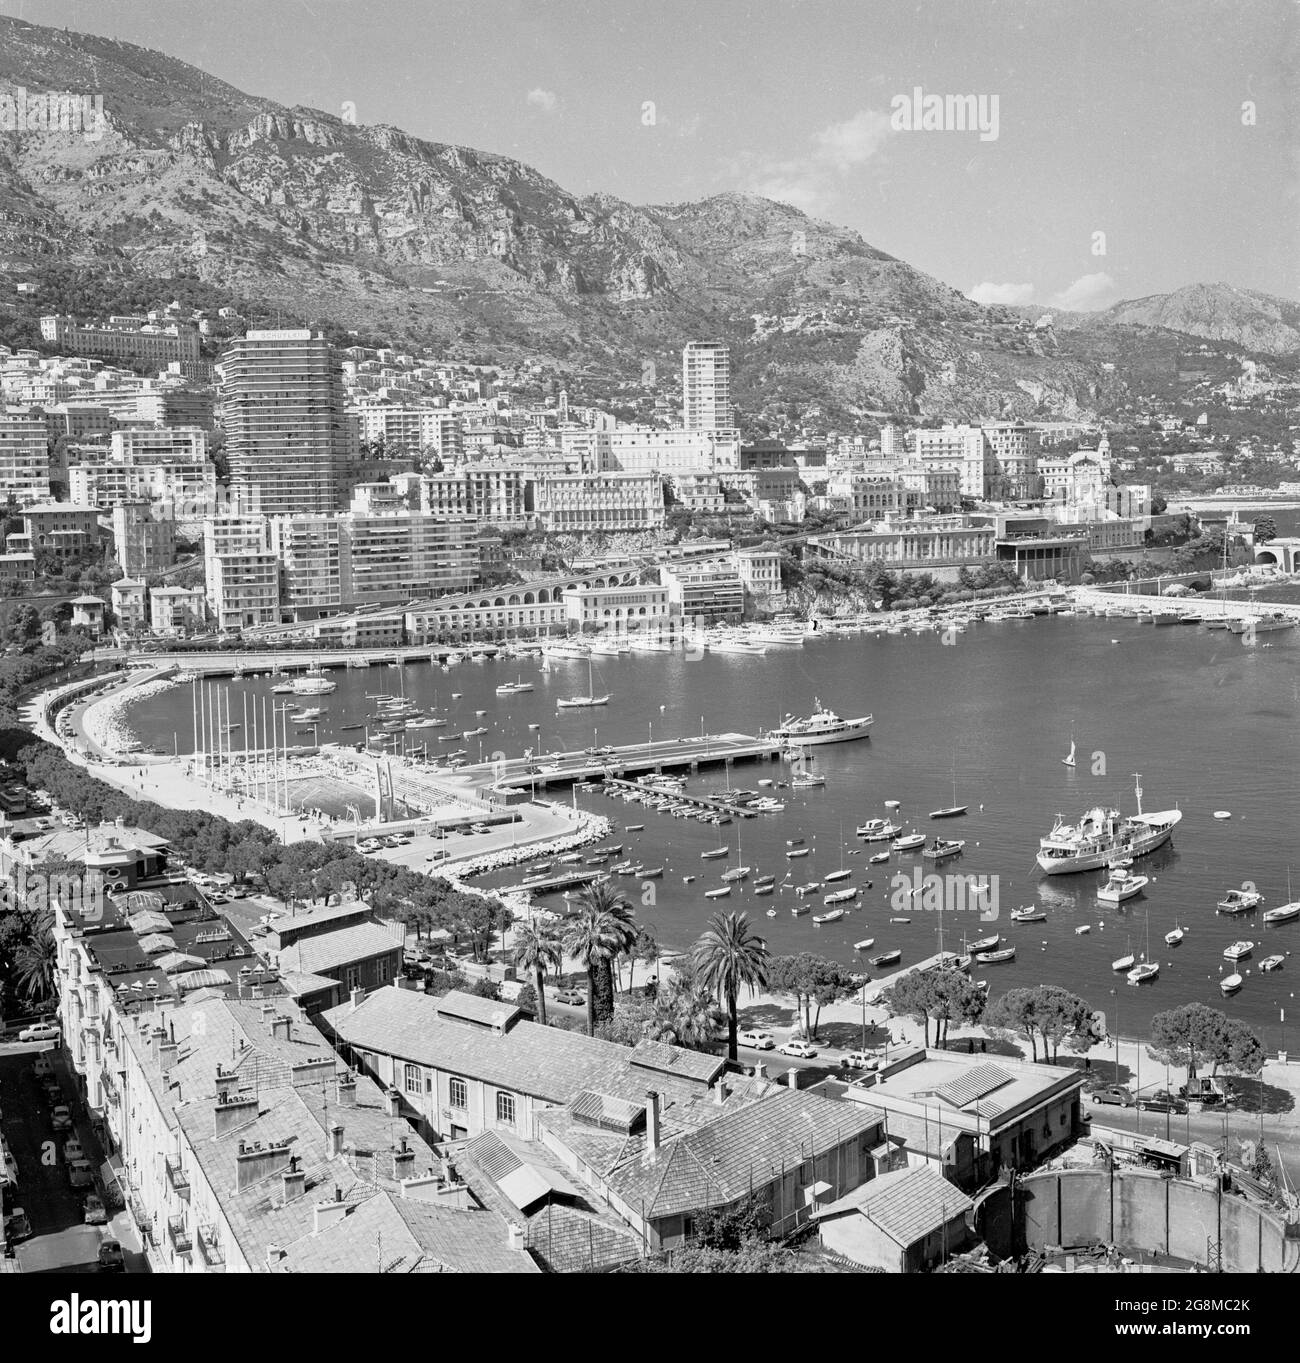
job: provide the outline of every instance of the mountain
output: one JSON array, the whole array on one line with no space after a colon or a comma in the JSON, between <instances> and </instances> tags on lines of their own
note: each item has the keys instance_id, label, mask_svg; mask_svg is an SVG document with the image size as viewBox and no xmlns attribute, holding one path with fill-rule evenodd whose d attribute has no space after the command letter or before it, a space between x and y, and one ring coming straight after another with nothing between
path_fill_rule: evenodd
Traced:
<instances>
[{"instance_id":1,"label":"mountain","mask_svg":"<svg viewBox=\"0 0 1300 1363\"><path fill-rule=\"evenodd\" d=\"M517 160L249 96L181 61L133 45L0 17L0 88L98 92L106 126L98 140L56 132L0 133L0 261L18 270L71 261L128 297L141 280L199 280L255 316L331 325L463 356L535 359L574 378L604 376L610 390L643 374L646 359L673 375L685 340L711 336L732 342L736 402L760 430L809 411L836 427L874 410L963 418L1095 415L1124 404L1133 390L1176 376L1186 339L1164 328L1116 326L1038 328L1011 309L984 308L849 231L756 196L727 193L700 202L637 207L605 194L577 196Z\"/></svg>"},{"instance_id":2,"label":"mountain","mask_svg":"<svg viewBox=\"0 0 1300 1363\"><path fill-rule=\"evenodd\" d=\"M1190 285L1167 294L1122 301L1107 309L1103 316L1112 323L1156 326L1219 342L1227 342L1253 352L1286 356L1300 352L1300 304L1222 283Z\"/></svg>"}]
</instances>

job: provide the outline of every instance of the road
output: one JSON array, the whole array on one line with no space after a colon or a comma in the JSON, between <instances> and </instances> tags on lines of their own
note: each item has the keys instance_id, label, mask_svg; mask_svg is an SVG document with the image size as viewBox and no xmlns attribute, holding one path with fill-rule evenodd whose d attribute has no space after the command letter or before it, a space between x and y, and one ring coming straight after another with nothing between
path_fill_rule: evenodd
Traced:
<instances>
[{"instance_id":1,"label":"road","mask_svg":"<svg viewBox=\"0 0 1300 1363\"><path fill-rule=\"evenodd\" d=\"M17 1160L19 1185L12 1204L23 1208L32 1226L32 1236L16 1244L17 1261L22 1272L94 1272L99 1245L108 1234L119 1235L117 1224L110 1228L83 1224L84 1190L70 1187L62 1145L73 1132L54 1132L51 1120L52 1107L61 1101L73 1107L75 1130L97 1170L101 1161L84 1113L75 1102L75 1089L62 1055L52 1047L12 1043L0 1045L0 1108L5 1144ZM32 1070L37 1055L43 1052L54 1058L62 1087L61 1099L48 1099ZM142 1256L133 1252L134 1242L123 1238L129 1271L146 1271Z\"/></svg>"}]
</instances>

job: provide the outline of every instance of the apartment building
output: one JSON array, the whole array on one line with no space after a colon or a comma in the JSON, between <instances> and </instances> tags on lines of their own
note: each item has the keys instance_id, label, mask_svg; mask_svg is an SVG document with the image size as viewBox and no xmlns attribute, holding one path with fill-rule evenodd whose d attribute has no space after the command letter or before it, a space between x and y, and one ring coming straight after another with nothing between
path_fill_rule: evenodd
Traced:
<instances>
[{"instance_id":1,"label":"apartment building","mask_svg":"<svg viewBox=\"0 0 1300 1363\"><path fill-rule=\"evenodd\" d=\"M557 577L532 580L506 588L447 597L413 606L405 615L406 637L413 644L457 642L562 632L566 626L567 617L564 593L629 584L637 575L631 569L584 575L581 579Z\"/></svg>"},{"instance_id":2,"label":"apartment building","mask_svg":"<svg viewBox=\"0 0 1300 1363\"><path fill-rule=\"evenodd\" d=\"M667 624L671 609L668 588L661 586L633 584L571 589L562 593L566 621L582 630L618 630L657 628Z\"/></svg>"},{"instance_id":3,"label":"apartment building","mask_svg":"<svg viewBox=\"0 0 1300 1363\"><path fill-rule=\"evenodd\" d=\"M280 577L280 559L270 545L266 518L261 516L236 514L208 518L204 523L204 560L206 595L210 615L220 630L234 630L277 623L279 619Z\"/></svg>"},{"instance_id":4,"label":"apartment building","mask_svg":"<svg viewBox=\"0 0 1300 1363\"><path fill-rule=\"evenodd\" d=\"M1021 422L988 424L982 428L987 442L992 463L990 495L1006 500L1029 500L1041 495L1041 481L1038 476L1038 462L1041 445L1040 433L1033 427Z\"/></svg>"},{"instance_id":5,"label":"apartment building","mask_svg":"<svg viewBox=\"0 0 1300 1363\"><path fill-rule=\"evenodd\" d=\"M31 552L42 551L52 556L62 558L78 556L98 548L100 540L99 511L95 506L75 503L44 502L27 506L23 511L24 537Z\"/></svg>"},{"instance_id":6,"label":"apartment building","mask_svg":"<svg viewBox=\"0 0 1300 1363\"><path fill-rule=\"evenodd\" d=\"M17 501L26 504L45 501L50 495L50 465L47 438L47 423L42 415L35 413L5 413L0 409L0 487L5 495L12 494Z\"/></svg>"},{"instance_id":7,"label":"apartment building","mask_svg":"<svg viewBox=\"0 0 1300 1363\"><path fill-rule=\"evenodd\" d=\"M744 606L744 589L738 569L733 563L716 562L660 564L659 570L661 581L668 589L672 614L705 623L742 618Z\"/></svg>"},{"instance_id":8,"label":"apartment building","mask_svg":"<svg viewBox=\"0 0 1300 1363\"><path fill-rule=\"evenodd\" d=\"M205 589L200 587L161 586L149 591L149 624L152 632L160 634L183 634L203 625L207 614Z\"/></svg>"},{"instance_id":9,"label":"apartment building","mask_svg":"<svg viewBox=\"0 0 1300 1363\"><path fill-rule=\"evenodd\" d=\"M282 562L282 606L295 620L343 607L407 602L416 597L463 591L478 578L477 522L469 519L437 517L416 512L402 511L382 514L350 512L327 516L273 517L268 524L269 543Z\"/></svg>"},{"instance_id":10,"label":"apartment building","mask_svg":"<svg viewBox=\"0 0 1300 1363\"><path fill-rule=\"evenodd\" d=\"M167 512L167 508L144 501L123 501L114 506L111 514L115 556L128 578L138 578L170 566L175 561L176 523Z\"/></svg>"},{"instance_id":11,"label":"apartment building","mask_svg":"<svg viewBox=\"0 0 1300 1363\"><path fill-rule=\"evenodd\" d=\"M337 357L326 338L304 330L253 330L230 346L221 360L222 415L233 495L241 512L267 514L324 514L339 509L345 467L355 456L355 426L346 419L341 372Z\"/></svg>"},{"instance_id":12,"label":"apartment building","mask_svg":"<svg viewBox=\"0 0 1300 1363\"><path fill-rule=\"evenodd\" d=\"M41 318L41 338L48 343L84 356L97 356L128 361L162 365L175 361L197 361L201 353L198 329L180 320L164 326L149 325L136 318L110 319L108 324L79 324L73 317L65 315L48 315Z\"/></svg>"},{"instance_id":13,"label":"apartment building","mask_svg":"<svg viewBox=\"0 0 1300 1363\"><path fill-rule=\"evenodd\" d=\"M682 365L683 427L688 431L708 431L735 427L735 412L731 397L730 352L726 344L714 341L688 342L684 349Z\"/></svg>"},{"instance_id":14,"label":"apartment building","mask_svg":"<svg viewBox=\"0 0 1300 1363\"><path fill-rule=\"evenodd\" d=\"M527 495L528 473L524 466L481 462L462 465L455 469L423 477L419 481L419 503L422 510L437 516L468 516L503 524L523 524L527 516Z\"/></svg>"},{"instance_id":15,"label":"apartment building","mask_svg":"<svg viewBox=\"0 0 1300 1363\"><path fill-rule=\"evenodd\" d=\"M148 625L147 588L144 582L125 577L113 583L110 589L112 610L118 621L119 627L129 633L141 632Z\"/></svg>"},{"instance_id":16,"label":"apartment building","mask_svg":"<svg viewBox=\"0 0 1300 1363\"><path fill-rule=\"evenodd\" d=\"M913 454L923 465L939 465L957 469L960 475L960 488L963 496L979 499L988 496L988 482L992 469L992 461L987 439L980 428L966 425L942 427L938 429L918 429L911 432L910 437Z\"/></svg>"},{"instance_id":17,"label":"apartment building","mask_svg":"<svg viewBox=\"0 0 1300 1363\"><path fill-rule=\"evenodd\" d=\"M896 475L844 470L833 474L827 479L827 496L838 500L851 520L857 522L909 516L920 512L926 504L925 490L913 483L912 487ZM934 469L935 475L941 475L946 470ZM955 487L957 481L956 476L949 474Z\"/></svg>"},{"instance_id":18,"label":"apartment building","mask_svg":"<svg viewBox=\"0 0 1300 1363\"><path fill-rule=\"evenodd\" d=\"M459 461L463 454L462 418L442 408L405 405L384 405L364 403L351 407L348 412L357 419L359 439L365 442L382 441L388 451L404 450L413 455L426 452L435 455L445 462Z\"/></svg>"},{"instance_id":19,"label":"apartment building","mask_svg":"<svg viewBox=\"0 0 1300 1363\"><path fill-rule=\"evenodd\" d=\"M641 531L662 528L665 518L663 480L657 472L627 473L599 473L555 474L538 477L532 485L531 512L541 530L554 533L583 534L597 532Z\"/></svg>"},{"instance_id":20,"label":"apartment building","mask_svg":"<svg viewBox=\"0 0 1300 1363\"><path fill-rule=\"evenodd\" d=\"M761 598L780 597L783 593L779 550L755 548L736 551L734 557L742 587L748 595Z\"/></svg>"}]
</instances>

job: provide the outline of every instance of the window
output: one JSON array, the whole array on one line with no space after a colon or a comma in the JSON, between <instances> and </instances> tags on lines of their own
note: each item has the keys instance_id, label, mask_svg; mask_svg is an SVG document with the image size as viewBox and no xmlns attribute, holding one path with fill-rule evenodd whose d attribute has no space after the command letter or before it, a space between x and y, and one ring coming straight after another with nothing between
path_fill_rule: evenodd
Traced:
<instances>
[{"instance_id":1,"label":"window","mask_svg":"<svg viewBox=\"0 0 1300 1363\"><path fill-rule=\"evenodd\" d=\"M458 1078L451 1078L449 1082L449 1106L455 1109L463 1110L467 1108L467 1086L465 1080Z\"/></svg>"},{"instance_id":2,"label":"window","mask_svg":"<svg viewBox=\"0 0 1300 1363\"><path fill-rule=\"evenodd\" d=\"M503 1123L514 1124L516 1120L516 1102L515 1097L512 1093L498 1092L496 1096L496 1118L498 1122Z\"/></svg>"},{"instance_id":3,"label":"window","mask_svg":"<svg viewBox=\"0 0 1300 1363\"><path fill-rule=\"evenodd\" d=\"M421 1089L419 1066L407 1063L404 1067L404 1088L407 1093L419 1093Z\"/></svg>"}]
</instances>

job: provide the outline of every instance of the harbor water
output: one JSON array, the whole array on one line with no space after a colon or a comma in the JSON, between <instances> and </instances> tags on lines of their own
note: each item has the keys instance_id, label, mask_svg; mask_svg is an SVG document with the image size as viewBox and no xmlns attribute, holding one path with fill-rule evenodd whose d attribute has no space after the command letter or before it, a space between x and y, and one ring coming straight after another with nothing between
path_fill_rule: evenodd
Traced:
<instances>
[{"instance_id":1,"label":"harbor water","mask_svg":"<svg viewBox=\"0 0 1300 1363\"><path fill-rule=\"evenodd\" d=\"M1252 646L1225 632L1116 619L1043 617L972 625L963 632L826 638L754 655L647 653L595 659L595 691L612 693L608 707L558 711L556 699L588 691L585 661L518 659L332 671L337 691L302 702L324 708L319 739L357 744L375 693L400 691L450 724L407 734L436 754L459 747L473 760L729 732L755 734L822 702L845 717L874 714L870 739L816 747L810 767L826 784L806 789L762 787L786 809L716 827L580 790L577 801L641 832L619 833L625 857L666 870L659 881L619 880L638 912L668 947L687 947L715 910L745 909L774 953L810 950L857 964L856 941L875 938L868 956L899 948L905 964L945 949L997 932L1018 951L1013 962L972 968L998 994L1013 986L1055 982L1082 995L1125 1035L1142 1034L1152 1013L1195 1000L1250 1020L1271 1050L1286 1044L1300 969L1300 921L1265 927L1259 912L1300 896L1300 775L1300 629L1270 634ZM1151 881L1140 895L1119 906L1099 903L1100 871L1046 878L1035 865L1038 843L1059 813L1070 823L1098 803L1135 813L1134 773L1141 773L1146 812L1176 807L1184 814L1170 844L1133 866ZM190 686L141 699L127 719L142 741L168 752L192 747ZM893 853L887 864L867 864L887 843L864 843L854 835L858 823L890 813L906 829L966 840L963 854L937 864L914 853ZM996 922L946 894L944 912L903 905L902 892L927 874L995 877ZM695 793L791 780L787 761L703 768L687 785ZM1218 981L1232 971L1222 951L1239 938L1256 942L1239 994L1225 1000ZM1214 911L1224 892L1245 883L1263 893L1261 911L1231 918ZM862 891L839 922L813 925L824 895L851 884ZM1110 962L1131 952L1161 964L1157 980L1135 987ZM263 676L229 683L231 719L241 716L242 695L265 696L272 682ZM853 875L799 901L792 889L844 867ZM726 898L704 898L737 863L752 871ZM1010 911L1034 903L1048 912L1045 922L1013 923ZM933 822L927 812L954 804L970 806L965 816ZM1264 974L1257 963L1274 953L1291 953L1280 970ZM775 874L779 891L757 897L753 878ZM533 691L497 697L495 687L519 678ZM1180 946L1166 946L1164 935L1177 925L1187 930ZM727 860L700 858L721 843L731 849ZM518 883L517 869L479 883ZM799 838L810 855L786 858ZM554 786L548 797L569 799L568 786ZM1078 765L1061 762L1074 741Z\"/></svg>"}]
</instances>

